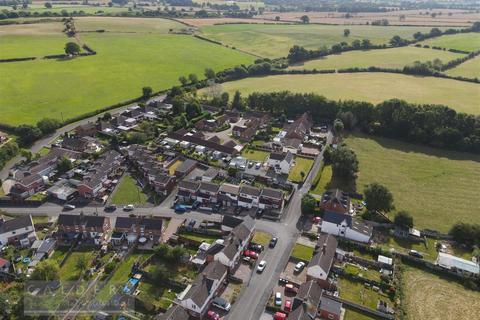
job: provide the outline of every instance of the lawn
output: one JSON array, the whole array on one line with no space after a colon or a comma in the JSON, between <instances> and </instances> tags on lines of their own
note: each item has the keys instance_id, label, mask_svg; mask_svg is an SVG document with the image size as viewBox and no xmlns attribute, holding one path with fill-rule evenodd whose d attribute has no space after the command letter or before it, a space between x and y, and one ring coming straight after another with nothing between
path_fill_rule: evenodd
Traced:
<instances>
[{"instance_id":1,"label":"lawn","mask_svg":"<svg viewBox=\"0 0 480 320\"><path fill-rule=\"evenodd\" d=\"M64 27L61 22L51 22L47 23L29 24L0 26L0 59L5 59L31 57L42 57L47 55L60 54L64 53L65 44L70 41L74 41L74 39L69 39L62 31Z\"/></svg>"},{"instance_id":2,"label":"lawn","mask_svg":"<svg viewBox=\"0 0 480 320\"><path fill-rule=\"evenodd\" d=\"M268 232L255 231L254 237L253 237L252 241L258 244L260 244L264 246L267 246L269 243L271 238L271 234L267 233Z\"/></svg>"},{"instance_id":3,"label":"lawn","mask_svg":"<svg viewBox=\"0 0 480 320\"><path fill-rule=\"evenodd\" d=\"M111 197L110 202L114 204L121 204L125 205L130 204L146 204L148 200L148 195L143 192L141 188L137 183L136 180L129 175L125 175L120 181L113 193Z\"/></svg>"},{"instance_id":4,"label":"lawn","mask_svg":"<svg viewBox=\"0 0 480 320\"><path fill-rule=\"evenodd\" d=\"M470 52L480 49L480 33L476 32L471 33L464 33L452 35L446 35L421 42L422 45L436 46L441 48L454 49Z\"/></svg>"},{"instance_id":5,"label":"lawn","mask_svg":"<svg viewBox=\"0 0 480 320\"><path fill-rule=\"evenodd\" d=\"M356 265L347 263L344 270L348 273L356 276L360 276L366 279L367 279L379 282L381 281L380 275L380 271L370 268L369 267L366 271L361 269L360 268L360 267Z\"/></svg>"},{"instance_id":6,"label":"lawn","mask_svg":"<svg viewBox=\"0 0 480 320\"><path fill-rule=\"evenodd\" d=\"M319 171L318 175L321 175L319 180L317 184L311 192L311 193L316 194L321 196L328 188L330 182L332 178L333 173L331 165L326 165L321 169L323 170Z\"/></svg>"},{"instance_id":7,"label":"lawn","mask_svg":"<svg viewBox=\"0 0 480 320\"><path fill-rule=\"evenodd\" d=\"M184 232L180 232L177 234L187 239L190 239L199 242L206 242L211 244L212 243L216 240L222 237L218 236L216 236L204 234L195 233L186 231L182 231Z\"/></svg>"},{"instance_id":8,"label":"lawn","mask_svg":"<svg viewBox=\"0 0 480 320\"><path fill-rule=\"evenodd\" d=\"M446 71L447 74L451 76L460 76L470 78L480 78L480 56L477 56L477 57L469 60L463 63L452 69Z\"/></svg>"},{"instance_id":9,"label":"lawn","mask_svg":"<svg viewBox=\"0 0 480 320\"><path fill-rule=\"evenodd\" d=\"M264 162L270 154L269 152L259 150L255 150L246 148L245 151L242 152L242 156L247 159L250 160Z\"/></svg>"},{"instance_id":10,"label":"lawn","mask_svg":"<svg viewBox=\"0 0 480 320\"><path fill-rule=\"evenodd\" d=\"M444 51L407 46L398 48L383 49L360 51L352 51L334 55L330 55L323 58L307 61L291 67L289 69L306 69L310 70L315 69L319 70L326 69L341 69L357 67L362 68L373 66L384 68L402 69L405 65L409 65L416 61L430 61L436 59L440 59L443 63L465 56L461 54Z\"/></svg>"},{"instance_id":11,"label":"lawn","mask_svg":"<svg viewBox=\"0 0 480 320\"><path fill-rule=\"evenodd\" d=\"M344 30L347 26L337 25L305 25L259 24L225 24L221 25L205 26L200 29L203 35L209 38L227 45L264 57L272 58L277 57L287 56L289 49L294 45L298 45L303 46L309 49L317 49L322 46L330 46L344 41L350 43L357 39L368 39L375 44L380 44L387 43L394 35L398 35L404 38L411 38L416 31L427 32L432 28L416 27L402 27L360 26L348 26L351 32L349 37L344 37Z\"/></svg>"},{"instance_id":12,"label":"lawn","mask_svg":"<svg viewBox=\"0 0 480 320\"><path fill-rule=\"evenodd\" d=\"M378 182L387 186L393 194L396 210L408 210L414 216L414 223L417 228L429 228L445 232L455 223L459 221L470 223L480 223L480 216L471 213L479 210L478 197L478 188L474 188L480 180L480 156L441 150L380 138L371 138L361 135L351 135L346 140L347 145L355 151L359 161L359 170L357 182L357 188L359 192L363 192L364 185L374 182Z\"/></svg>"},{"instance_id":13,"label":"lawn","mask_svg":"<svg viewBox=\"0 0 480 320\"><path fill-rule=\"evenodd\" d=\"M343 319L346 320L372 320L377 319L365 315L361 313L349 309L345 309L345 315Z\"/></svg>"},{"instance_id":14,"label":"lawn","mask_svg":"<svg viewBox=\"0 0 480 320\"><path fill-rule=\"evenodd\" d=\"M292 251L291 255L292 257L306 261L310 261L313 255L314 249L314 248L304 245L296 243Z\"/></svg>"},{"instance_id":15,"label":"lawn","mask_svg":"<svg viewBox=\"0 0 480 320\"><path fill-rule=\"evenodd\" d=\"M382 300L387 301L392 307L392 303L387 295L383 293L377 292L370 288L364 286L362 282L358 282L343 278L340 278L337 284L338 289L340 298L362 305L371 309L376 310L378 300Z\"/></svg>"},{"instance_id":16,"label":"lawn","mask_svg":"<svg viewBox=\"0 0 480 320\"><path fill-rule=\"evenodd\" d=\"M60 280L67 281L73 281L78 280L82 270L77 267L77 262L79 258L85 257L86 261L90 264L92 262L95 252L90 250L91 251L75 251L70 254L65 262L61 268L59 274Z\"/></svg>"},{"instance_id":17,"label":"lawn","mask_svg":"<svg viewBox=\"0 0 480 320\"><path fill-rule=\"evenodd\" d=\"M405 297L404 303L406 307L407 315L407 319L413 320L418 319L440 320L447 319L465 320L470 319L478 319L478 311L480 308L480 293L466 289L458 283L449 281L427 272L411 267L407 267L403 276L403 281Z\"/></svg>"},{"instance_id":18,"label":"lawn","mask_svg":"<svg viewBox=\"0 0 480 320\"><path fill-rule=\"evenodd\" d=\"M415 103L444 104L460 112L475 114L480 114L480 92L478 84L440 78L412 76L400 74L384 73L367 73L335 74L291 75L280 75L250 78L229 82L222 84L222 88L232 96L237 89L245 95L258 91L269 92L288 90L294 92L313 92L324 95L329 99L338 100L350 99L375 103L394 98L404 99L409 102Z\"/></svg>"},{"instance_id":19,"label":"lawn","mask_svg":"<svg viewBox=\"0 0 480 320\"><path fill-rule=\"evenodd\" d=\"M169 170L169 174L173 176L177 167L181 165L182 163L182 161L181 160L177 160L167 169Z\"/></svg>"},{"instance_id":20,"label":"lawn","mask_svg":"<svg viewBox=\"0 0 480 320\"><path fill-rule=\"evenodd\" d=\"M139 97L144 86L151 86L155 91L169 88L178 83L178 76L195 73L202 79L205 68L210 67L217 71L240 64L250 64L254 57L186 35L123 33L81 33L81 40L97 51L97 55L66 60L42 60L6 63L0 64L0 103L3 112L1 122L16 125L23 123L34 123L41 118L48 117L68 119L89 112L126 100ZM169 25L171 20L165 20Z\"/></svg>"},{"instance_id":21,"label":"lawn","mask_svg":"<svg viewBox=\"0 0 480 320\"><path fill-rule=\"evenodd\" d=\"M295 164L291 169L288 176L288 180L299 183L304 181L303 180L305 179L309 172L313 164L314 160L297 156L295 159ZM301 173L302 171L304 174L303 179Z\"/></svg>"},{"instance_id":22,"label":"lawn","mask_svg":"<svg viewBox=\"0 0 480 320\"><path fill-rule=\"evenodd\" d=\"M436 240L431 238L427 238L426 245L423 241L421 242L413 242L406 239L395 237L389 237L388 241L379 245L384 248L382 249L389 250L392 248L396 250L395 251L403 253L408 253L409 250L415 250L422 253L425 260L434 261L436 260L438 254L436 248Z\"/></svg>"}]
</instances>

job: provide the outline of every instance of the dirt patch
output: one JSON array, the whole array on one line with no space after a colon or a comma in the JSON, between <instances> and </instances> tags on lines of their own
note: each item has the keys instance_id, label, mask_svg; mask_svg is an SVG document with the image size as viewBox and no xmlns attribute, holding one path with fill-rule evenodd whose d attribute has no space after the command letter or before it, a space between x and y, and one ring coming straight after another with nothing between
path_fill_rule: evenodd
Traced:
<instances>
[{"instance_id":1,"label":"dirt patch","mask_svg":"<svg viewBox=\"0 0 480 320\"><path fill-rule=\"evenodd\" d=\"M452 319L461 320L474 319L478 318L478 311L480 308L480 293L468 290L459 284L445 280L434 275L418 269L408 268L404 275L406 301L405 301L408 319L424 319L435 320Z\"/></svg>"}]
</instances>

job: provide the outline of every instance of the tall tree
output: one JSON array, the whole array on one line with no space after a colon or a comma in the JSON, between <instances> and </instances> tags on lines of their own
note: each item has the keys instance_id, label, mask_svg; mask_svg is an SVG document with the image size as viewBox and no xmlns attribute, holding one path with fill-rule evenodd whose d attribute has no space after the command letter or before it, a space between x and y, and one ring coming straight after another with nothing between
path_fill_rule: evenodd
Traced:
<instances>
[{"instance_id":1,"label":"tall tree","mask_svg":"<svg viewBox=\"0 0 480 320\"><path fill-rule=\"evenodd\" d=\"M315 213L316 200L308 193L304 195L301 200L301 213L304 215L311 215Z\"/></svg>"},{"instance_id":2,"label":"tall tree","mask_svg":"<svg viewBox=\"0 0 480 320\"><path fill-rule=\"evenodd\" d=\"M350 35L350 29L344 29L344 36L347 37Z\"/></svg>"},{"instance_id":3,"label":"tall tree","mask_svg":"<svg viewBox=\"0 0 480 320\"><path fill-rule=\"evenodd\" d=\"M44 134L49 134L55 132L55 130L61 126L60 122L58 120L49 118L45 118L37 122L37 126L41 131Z\"/></svg>"},{"instance_id":4,"label":"tall tree","mask_svg":"<svg viewBox=\"0 0 480 320\"><path fill-rule=\"evenodd\" d=\"M367 210L374 212L378 211L383 212L388 212L394 209L393 200L393 195L387 187L382 185L378 183L371 183L365 187L364 192L365 199L366 203Z\"/></svg>"},{"instance_id":5,"label":"tall tree","mask_svg":"<svg viewBox=\"0 0 480 320\"><path fill-rule=\"evenodd\" d=\"M51 260L45 260L39 263L38 263L36 267L31 276L31 280L47 281L59 280L59 268L57 264L53 261Z\"/></svg>"},{"instance_id":6,"label":"tall tree","mask_svg":"<svg viewBox=\"0 0 480 320\"><path fill-rule=\"evenodd\" d=\"M188 77L189 79L192 84L196 84L198 81L198 79L197 75L192 73L191 75L190 73Z\"/></svg>"},{"instance_id":7,"label":"tall tree","mask_svg":"<svg viewBox=\"0 0 480 320\"><path fill-rule=\"evenodd\" d=\"M331 152L330 159L332 166L333 176L337 178L349 180L355 180L358 169L358 160L355 153L347 147L343 146L339 146Z\"/></svg>"},{"instance_id":8,"label":"tall tree","mask_svg":"<svg viewBox=\"0 0 480 320\"><path fill-rule=\"evenodd\" d=\"M214 79L216 75L214 70L210 68L206 68L204 74L207 79Z\"/></svg>"},{"instance_id":9,"label":"tall tree","mask_svg":"<svg viewBox=\"0 0 480 320\"><path fill-rule=\"evenodd\" d=\"M414 224L413 222L413 218L408 211L398 211L394 218L394 224L397 226L407 228L412 228Z\"/></svg>"},{"instance_id":10,"label":"tall tree","mask_svg":"<svg viewBox=\"0 0 480 320\"><path fill-rule=\"evenodd\" d=\"M303 22L301 23L307 24L311 21L310 20L308 16L306 15L304 15L299 19Z\"/></svg>"},{"instance_id":11,"label":"tall tree","mask_svg":"<svg viewBox=\"0 0 480 320\"><path fill-rule=\"evenodd\" d=\"M238 110L243 111L245 107L244 104L243 100L242 100L240 91L237 90L234 95L232 103L232 109L234 109Z\"/></svg>"},{"instance_id":12,"label":"tall tree","mask_svg":"<svg viewBox=\"0 0 480 320\"><path fill-rule=\"evenodd\" d=\"M333 126L335 136L341 136L343 132L344 128L344 124L342 120L340 119L335 119Z\"/></svg>"},{"instance_id":13,"label":"tall tree","mask_svg":"<svg viewBox=\"0 0 480 320\"><path fill-rule=\"evenodd\" d=\"M142 97L145 99L149 98L152 94L153 93L153 89L151 87L147 86L142 88Z\"/></svg>"}]
</instances>

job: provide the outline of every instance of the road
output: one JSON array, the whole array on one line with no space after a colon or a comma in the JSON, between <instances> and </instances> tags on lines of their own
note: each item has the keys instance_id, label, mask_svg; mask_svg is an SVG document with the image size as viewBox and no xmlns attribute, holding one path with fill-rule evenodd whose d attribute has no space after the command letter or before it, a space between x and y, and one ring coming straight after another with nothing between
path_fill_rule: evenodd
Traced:
<instances>
[{"instance_id":1,"label":"road","mask_svg":"<svg viewBox=\"0 0 480 320\"><path fill-rule=\"evenodd\" d=\"M121 112L132 106L139 104L137 103L133 103L128 105L127 105L107 111L103 113L95 115L91 117L83 119L73 123L69 124L58 129L54 133L42 138L42 139L36 141L29 149L32 153L36 153L40 151L43 147L50 146L54 140L67 132L72 131L75 127L91 122L96 121L98 117L107 112L114 113ZM9 160L5 165L0 172L0 180L3 181L8 178L9 172L14 166L17 163L22 160L22 156L18 155L17 156ZM165 95L161 95L157 98L165 98Z\"/></svg>"}]
</instances>

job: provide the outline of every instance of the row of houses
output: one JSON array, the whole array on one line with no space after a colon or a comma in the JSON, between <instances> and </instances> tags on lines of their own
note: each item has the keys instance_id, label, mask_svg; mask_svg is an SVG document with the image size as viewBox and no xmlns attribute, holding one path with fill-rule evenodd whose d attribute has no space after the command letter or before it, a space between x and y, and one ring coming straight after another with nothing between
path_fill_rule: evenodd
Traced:
<instances>
[{"instance_id":1,"label":"row of houses","mask_svg":"<svg viewBox=\"0 0 480 320\"><path fill-rule=\"evenodd\" d=\"M256 208L282 211L284 204L284 192L276 189L268 188L262 189L247 185L236 185L228 183L217 184L212 182L204 182L185 180L181 180L178 185L178 189L177 198L184 202L198 201L203 204L208 205L220 204L228 207L233 206L237 206L249 209Z\"/></svg>"}]
</instances>

